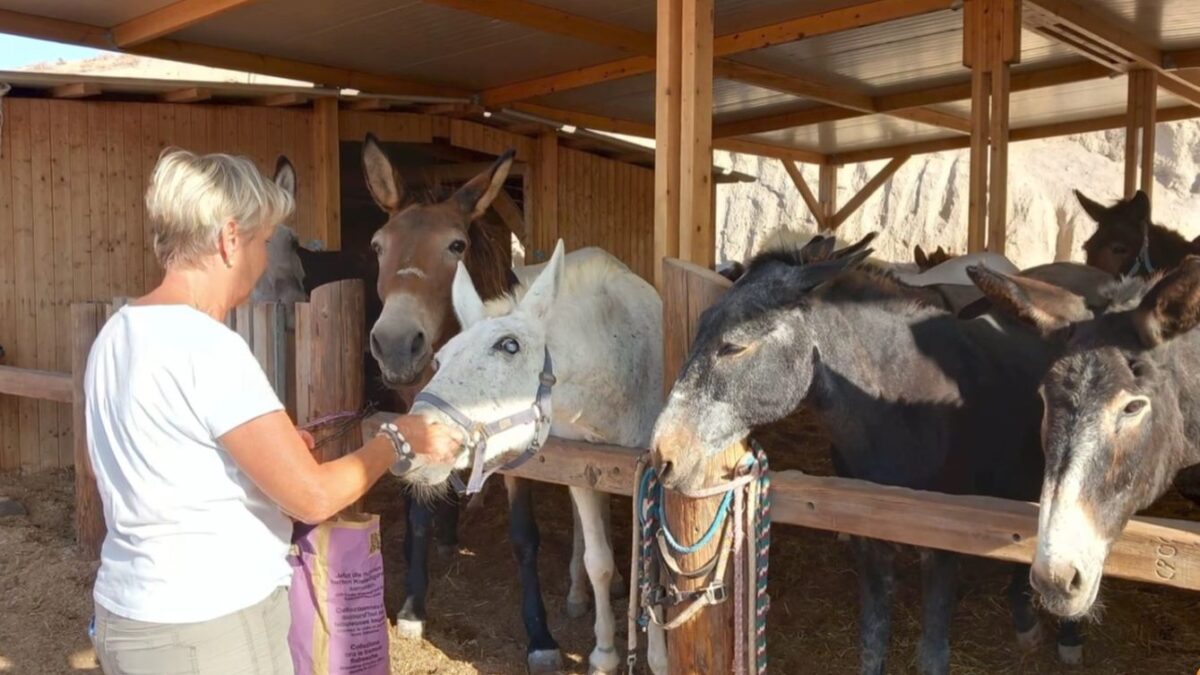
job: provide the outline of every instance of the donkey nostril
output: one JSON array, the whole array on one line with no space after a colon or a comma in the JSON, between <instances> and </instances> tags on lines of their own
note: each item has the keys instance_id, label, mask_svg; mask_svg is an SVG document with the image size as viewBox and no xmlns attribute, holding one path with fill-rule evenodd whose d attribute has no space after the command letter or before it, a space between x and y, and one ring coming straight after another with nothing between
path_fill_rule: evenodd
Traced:
<instances>
[{"instance_id":1,"label":"donkey nostril","mask_svg":"<svg viewBox=\"0 0 1200 675\"><path fill-rule=\"evenodd\" d=\"M1081 590L1083 582L1081 572L1077 569L1073 569L1073 576L1072 576L1068 587L1070 592L1074 593Z\"/></svg>"},{"instance_id":2,"label":"donkey nostril","mask_svg":"<svg viewBox=\"0 0 1200 675\"><path fill-rule=\"evenodd\" d=\"M673 467L673 463L670 461L666 461L661 464L658 470L658 478L660 481L665 479L671 474Z\"/></svg>"},{"instance_id":3,"label":"donkey nostril","mask_svg":"<svg viewBox=\"0 0 1200 675\"><path fill-rule=\"evenodd\" d=\"M423 352L425 345L425 336L423 332L417 332L413 338L410 347L410 354L413 356L417 356Z\"/></svg>"}]
</instances>

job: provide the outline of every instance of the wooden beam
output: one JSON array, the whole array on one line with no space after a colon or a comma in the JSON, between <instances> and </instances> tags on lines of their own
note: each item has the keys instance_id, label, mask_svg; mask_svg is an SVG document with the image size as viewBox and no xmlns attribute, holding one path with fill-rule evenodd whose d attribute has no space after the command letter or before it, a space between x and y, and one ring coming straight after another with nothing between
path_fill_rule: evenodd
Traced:
<instances>
[{"instance_id":1,"label":"wooden beam","mask_svg":"<svg viewBox=\"0 0 1200 675\"><path fill-rule=\"evenodd\" d=\"M714 55L720 57L798 40L952 8L961 0L876 0L861 5L802 16L787 21L720 36L714 40ZM654 56L644 54L632 57L485 90L481 96L485 105L498 105L652 72L656 69Z\"/></svg>"},{"instance_id":2,"label":"wooden beam","mask_svg":"<svg viewBox=\"0 0 1200 675\"><path fill-rule=\"evenodd\" d=\"M128 48L178 31L249 3L254 0L180 0L164 7L136 17L111 28L113 42L120 48Z\"/></svg>"},{"instance_id":3,"label":"wooden beam","mask_svg":"<svg viewBox=\"0 0 1200 675\"><path fill-rule=\"evenodd\" d=\"M971 119L972 132L970 138L968 216L968 253L982 252L986 248L988 164L989 155L990 105L990 76L988 72L988 41L983 38L988 23L987 16L991 0L968 0L963 13L964 25L963 60L970 64L972 76Z\"/></svg>"},{"instance_id":4,"label":"wooden beam","mask_svg":"<svg viewBox=\"0 0 1200 675\"><path fill-rule=\"evenodd\" d=\"M912 109L905 109L884 113L890 116L932 126L943 128L969 135L971 131L970 120L964 117L931 108L914 108Z\"/></svg>"},{"instance_id":5,"label":"wooden beam","mask_svg":"<svg viewBox=\"0 0 1200 675\"><path fill-rule=\"evenodd\" d=\"M518 103L508 107L514 110L546 119L561 124L608 132L650 138L655 138L655 127L651 124L575 111L565 110L527 103Z\"/></svg>"},{"instance_id":6,"label":"wooden beam","mask_svg":"<svg viewBox=\"0 0 1200 675\"><path fill-rule=\"evenodd\" d=\"M1143 71L1141 82L1142 95L1138 105L1139 123L1141 132L1140 185L1142 191L1152 200L1154 191L1155 178L1154 169L1156 150L1156 129L1157 73L1153 71Z\"/></svg>"},{"instance_id":7,"label":"wooden beam","mask_svg":"<svg viewBox=\"0 0 1200 675\"><path fill-rule=\"evenodd\" d=\"M799 148L792 148L739 139L721 139L714 143L714 148L731 152L748 154L790 161L796 161L820 166L828 163L827 157L817 152Z\"/></svg>"},{"instance_id":8,"label":"wooden beam","mask_svg":"<svg viewBox=\"0 0 1200 675\"><path fill-rule=\"evenodd\" d=\"M637 54L653 55L655 48L654 36L619 25L565 12L545 5L517 0L423 0L426 2L554 34L565 36Z\"/></svg>"},{"instance_id":9,"label":"wooden beam","mask_svg":"<svg viewBox=\"0 0 1200 675\"><path fill-rule=\"evenodd\" d=\"M98 85L90 83L72 83L54 87L50 91L51 96L58 99L74 99L85 98L99 95L104 92Z\"/></svg>"},{"instance_id":10,"label":"wooden beam","mask_svg":"<svg viewBox=\"0 0 1200 675\"><path fill-rule=\"evenodd\" d=\"M974 556L1030 564L1037 548L1037 504L986 497L951 495L874 484L866 481L810 475L797 471L771 471L772 523L846 533L905 544L950 550ZM1200 523L1184 520L1136 517L1130 521L1107 559L1104 571L1106 576L1189 590L1200 590ZM535 461L527 462L505 474L551 484L584 487L631 498L636 463L646 450L549 438ZM396 417L393 413L379 412L363 421L363 437L374 436L380 425Z\"/></svg>"},{"instance_id":11,"label":"wooden beam","mask_svg":"<svg viewBox=\"0 0 1200 675\"><path fill-rule=\"evenodd\" d=\"M363 97L352 100L348 105L348 109L352 111L361 112L382 111L387 110L395 104L391 101L375 97Z\"/></svg>"},{"instance_id":12,"label":"wooden beam","mask_svg":"<svg viewBox=\"0 0 1200 675\"><path fill-rule=\"evenodd\" d=\"M681 121L682 69L683 52L682 41L682 0L657 0L657 69L655 81L656 106L655 139L655 165L654 222L655 232L653 253L655 284L661 294L665 291L662 265L665 258L678 258L680 251L680 157L682 153Z\"/></svg>"},{"instance_id":13,"label":"wooden beam","mask_svg":"<svg viewBox=\"0 0 1200 675\"><path fill-rule=\"evenodd\" d=\"M97 26L8 10L0 8L0 32L46 40L88 46L101 49L112 49L109 38L109 31L105 28Z\"/></svg>"},{"instance_id":14,"label":"wooden beam","mask_svg":"<svg viewBox=\"0 0 1200 675\"><path fill-rule=\"evenodd\" d=\"M293 92L287 92L259 98L255 101L256 105L268 107L283 107L303 105L307 104L313 98L310 96Z\"/></svg>"},{"instance_id":15,"label":"wooden beam","mask_svg":"<svg viewBox=\"0 0 1200 675\"><path fill-rule=\"evenodd\" d=\"M823 210L818 200L812 191L799 168L792 161L786 160L780 161L817 223L819 232L828 229Z\"/></svg>"},{"instance_id":16,"label":"wooden beam","mask_svg":"<svg viewBox=\"0 0 1200 675\"><path fill-rule=\"evenodd\" d=\"M70 374L0 365L0 394L55 402L70 403L74 400L72 378Z\"/></svg>"},{"instance_id":17,"label":"wooden beam","mask_svg":"<svg viewBox=\"0 0 1200 675\"><path fill-rule=\"evenodd\" d=\"M212 95L212 91L206 88L192 87L172 91L164 94L159 98L166 103L192 103L199 102L211 99Z\"/></svg>"},{"instance_id":18,"label":"wooden beam","mask_svg":"<svg viewBox=\"0 0 1200 675\"><path fill-rule=\"evenodd\" d=\"M874 109L878 112L916 121L934 120L930 113L942 115L939 126L957 131L970 130L970 121L925 107L971 99L971 82L969 78L963 82L930 88L922 87L909 91L879 96L874 99ZM864 116L873 113L856 111L825 105L787 113L775 114L718 125L714 133L719 138L746 135ZM1017 92L1110 77L1112 71L1098 64L1086 60L1070 64L1026 69L1010 74L1010 91Z\"/></svg>"},{"instance_id":19,"label":"wooden beam","mask_svg":"<svg viewBox=\"0 0 1200 675\"><path fill-rule=\"evenodd\" d=\"M680 166L679 255L687 260L705 267L713 265L715 254L715 233L711 206L713 183L712 179L713 45L714 0L683 0L681 44L682 54L680 74Z\"/></svg>"},{"instance_id":20,"label":"wooden beam","mask_svg":"<svg viewBox=\"0 0 1200 675\"><path fill-rule=\"evenodd\" d=\"M838 208L837 202L838 174L839 165L833 164L826 164L819 167L819 177L817 199L822 215L824 225L831 228L837 227L834 221Z\"/></svg>"},{"instance_id":21,"label":"wooden beam","mask_svg":"<svg viewBox=\"0 0 1200 675\"><path fill-rule=\"evenodd\" d=\"M714 66L714 76L750 84L762 88L789 94L862 112L873 112L875 108L871 96L854 92L824 82L817 78L789 75L725 59L718 61Z\"/></svg>"},{"instance_id":22,"label":"wooden beam","mask_svg":"<svg viewBox=\"0 0 1200 675\"><path fill-rule=\"evenodd\" d=\"M847 164L887 159L902 155L917 155L968 148L970 143L968 138L955 137L928 141L923 141L835 154L828 156L828 163ZM1122 128L1126 123L1127 117L1125 113L1094 118L1044 124L1010 130L1010 142L1019 142ZM1156 114L1158 123L1200 118L1200 108L1188 105L1159 108Z\"/></svg>"},{"instance_id":23,"label":"wooden beam","mask_svg":"<svg viewBox=\"0 0 1200 675\"><path fill-rule=\"evenodd\" d=\"M529 241L529 234L526 220L520 208L504 189L502 188L491 205L511 233L516 237L523 247L528 247Z\"/></svg>"},{"instance_id":24,"label":"wooden beam","mask_svg":"<svg viewBox=\"0 0 1200 675\"><path fill-rule=\"evenodd\" d=\"M558 208L559 204L558 186L559 182L559 150L557 133L545 130L536 140L533 192L527 198L532 196L534 204L533 209L527 209L527 213L532 213L532 249L527 249L527 255L531 256L531 264L547 261L559 238Z\"/></svg>"},{"instance_id":25,"label":"wooden beam","mask_svg":"<svg viewBox=\"0 0 1200 675\"><path fill-rule=\"evenodd\" d=\"M989 137L990 151L987 240L986 245L990 252L1006 255L1008 186L1008 154L1010 115L1010 64L1020 59L1021 0L991 0L991 14L986 38L990 48L990 122Z\"/></svg>"},{"instance_id":26,"label":"wooden beam","mask_svg":"<svg viewBox=\"0 0 1200 675\"><path fill-rule=\"evenodd\" d=\"M876 173L836 214L833 218L830 229L837 229L850 216L855 212L885 183L898 171L909 158L908 156L900 156L893 159Z\"/></svg>"},{"instance_id":27,"label":"wooden beam","mask_svg":"<svg viewBox=\"0 0 1200 675\"><path fill-rule=\"evenodd\" d=\"M316 226L317 235L324 243L326 250L335 251L341 248L340 160L339 139L339 104L337 98L324 98L314 101L312 121Z\"/></svg>"},{"instance_id":28,"label":"wooden beam","mask_svg":"<svg viewBox=\"0 0 1200 675\"><path fill-rule=\"evenodd\" d=\"M75 303L70 306L71 330L70 341L73 397L72 414L72 429L73 461L75 472L75 521L76 543L81 554L88 560L98 560L106 530L103 514L103 507L89 455L86 428L86 404L84 380L88 357L95 338L107 320L108 308L102 303Z\"/></svg>"}]
</instances>

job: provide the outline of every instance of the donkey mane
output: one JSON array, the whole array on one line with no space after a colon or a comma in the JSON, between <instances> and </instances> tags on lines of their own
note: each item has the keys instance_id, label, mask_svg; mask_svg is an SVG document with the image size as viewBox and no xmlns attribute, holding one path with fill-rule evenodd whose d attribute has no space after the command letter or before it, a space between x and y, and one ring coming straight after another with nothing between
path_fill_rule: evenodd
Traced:
<instances>
[{"instance_id":1,"label":"donkey mane","mask_svg":"<svg viewBox=\"0 0 1200 675\"><path fill-rule=\"evenodd\" d=\"M577 252L573 264L564 267L563 285L558 291L561 298L587 291L592 288L604 286L608 281L621 275L630 273L630 269L613 256L598 248L588 247ZM509 314L524 297L528 289L528 281L511 285L502 293L485 301L485 312L488 317L495 317ZM481 291L481 297L488 298Z\"/></svg>"}]
</instances>

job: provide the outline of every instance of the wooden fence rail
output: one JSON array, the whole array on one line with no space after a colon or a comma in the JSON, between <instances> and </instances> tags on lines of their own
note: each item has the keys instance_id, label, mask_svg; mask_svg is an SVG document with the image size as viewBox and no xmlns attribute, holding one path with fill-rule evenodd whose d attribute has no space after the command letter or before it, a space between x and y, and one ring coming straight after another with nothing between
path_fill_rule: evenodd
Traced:
<instances>
[{"instance_id":1,"label":"wooden fence rail","mask_svg":"<svg viewBox=\"0 0 1200 675\"><path fill-rule=\"evenodd\" d=\"M0 395L11 395L27 398L64 403L73 402L72 374L7 366L0 366Z\"/></svg>"},{"instance_id":2,"label":"wooden fence rail","mask_svg":"<svg viewBox=\"0 0 1200 675\"><path fill-rule=\"evenodd\" d=\"M1031 563L1036 547L1038 505L988 497L948 495L873 484L867 481L810 475L797 471L772 471L771 476L772 521L777 524L795 525L1015 562ZM1139 517L1132 519L1106 562L1105 575L1191 590L1200 590L1200 523L1179 520ZM643 450L551 438L537 457L507 474L544 482L593 488L613 494L632 496L635 465ZM379 412L363 422L364 438L374 434L380 424L395 415Z\"/></svg>"}]
</instances>

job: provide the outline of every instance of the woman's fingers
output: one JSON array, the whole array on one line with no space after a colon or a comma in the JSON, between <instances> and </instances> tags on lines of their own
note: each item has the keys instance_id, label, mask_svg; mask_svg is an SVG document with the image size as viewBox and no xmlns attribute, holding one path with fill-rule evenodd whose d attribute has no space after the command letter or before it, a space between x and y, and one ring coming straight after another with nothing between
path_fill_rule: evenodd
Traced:
<instances>
[{"instance_id":1,"label":"woman's fingers","mask_svg":"<svg viewBox=\"0 0 1200 675\"><path fill-rule=\"evenodd\" d=\"M314 449L316 444L315 440L311 433L305 430L297 429L297 430L303 441L305 445L310 451Z\"/></svg>"},{"instance_id":2,"label":"woman's fingers","mask_svg":"<svg viewBox=\"0 0 1200 675\"><path fill-rule=\"evenodd\" d=\"M461 439L459 431L450 427L431 422L425 417L413 415L404 415L397 419L396 423L411 445L415 454L420 455L429 461L441 463L449 463L454 461L461 443Z\"/></svg>"}]
</instances>

